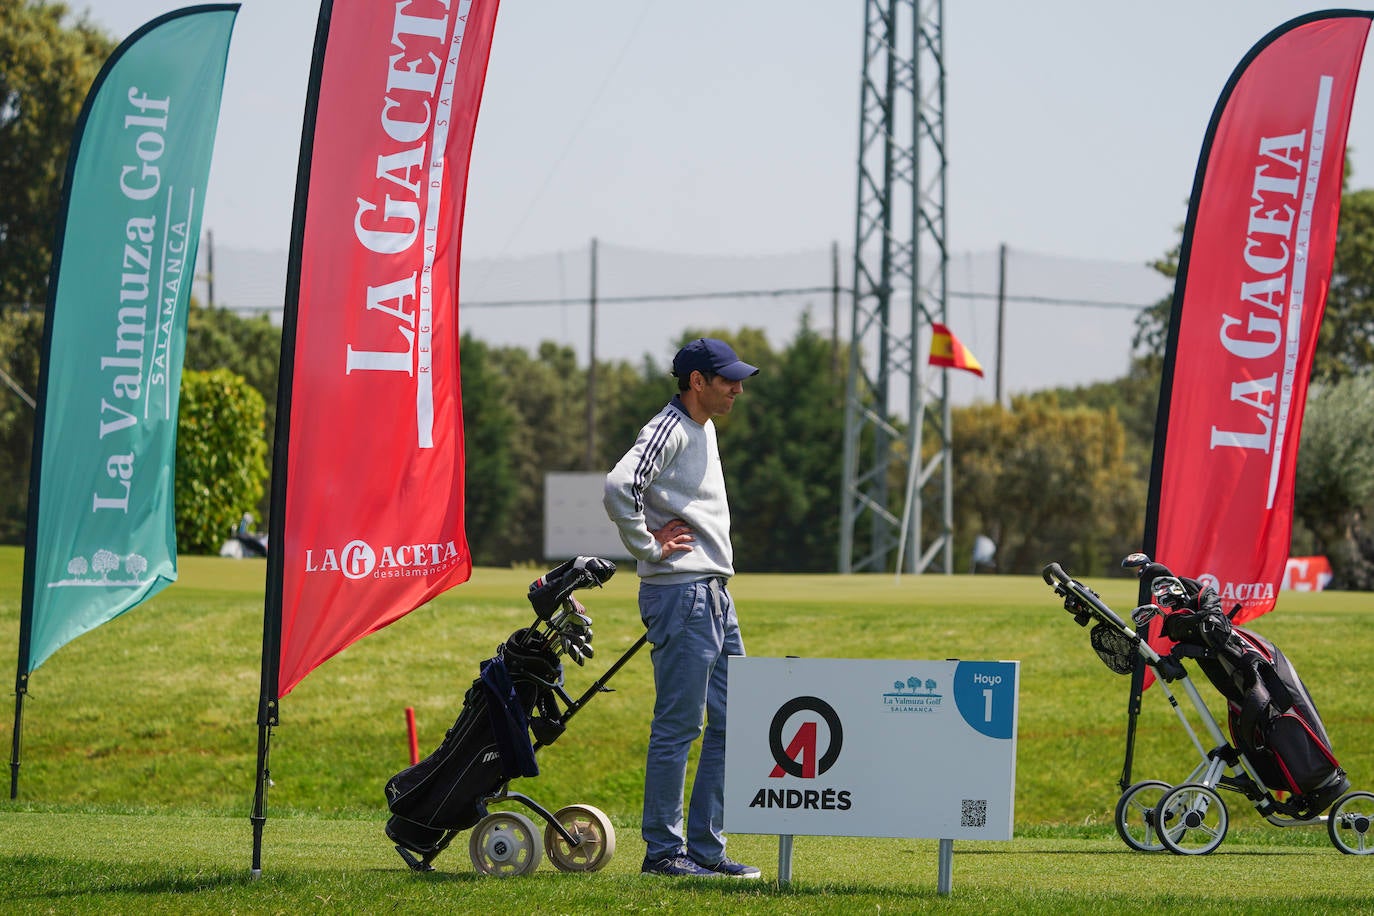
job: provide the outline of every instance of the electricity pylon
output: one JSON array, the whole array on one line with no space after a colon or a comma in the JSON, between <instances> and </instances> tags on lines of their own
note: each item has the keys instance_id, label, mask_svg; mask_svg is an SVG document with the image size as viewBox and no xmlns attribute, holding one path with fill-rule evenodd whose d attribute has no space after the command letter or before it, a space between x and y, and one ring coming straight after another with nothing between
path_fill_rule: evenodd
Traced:
<instances>
[{"instance_id":1,"label":"electricity pylon","mask_svg":"<svg viewBox=\"0 0 1374 916\"><path fill-rule=\"evenodd\" d=\"M866 0L850 363L847 387L839 561L839 572L879 571L924 572L939 561L945 574L952 572L952 490L948 385L943 369L924 381L920 340L928 339L931 322L945 322L948 251L946 245L946 155L944 111L943 0ZM926 524L927 508L939 510L933 524ZM922 531L936 532L924 544Z\"/></svg>"}]
</instances>

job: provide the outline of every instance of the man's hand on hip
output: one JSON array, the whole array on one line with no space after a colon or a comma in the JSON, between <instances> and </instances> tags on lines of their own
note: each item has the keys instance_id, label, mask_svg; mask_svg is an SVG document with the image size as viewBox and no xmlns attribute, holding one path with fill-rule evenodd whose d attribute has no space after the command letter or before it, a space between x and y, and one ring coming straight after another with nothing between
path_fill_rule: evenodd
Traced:
<instances>
[{"instance_id":1,"label":"man's hand on hip","mask_svg":"<svg viewBox=\"0 0 1374 916\"><path fill-rule=\"evenodd\" d=\"M691 544L695 539L691 528L681 518L674 518L659 529L650 532L662 547L662 556L666 557L672 553L693 550Z\"/></svg>"}]
</instances>

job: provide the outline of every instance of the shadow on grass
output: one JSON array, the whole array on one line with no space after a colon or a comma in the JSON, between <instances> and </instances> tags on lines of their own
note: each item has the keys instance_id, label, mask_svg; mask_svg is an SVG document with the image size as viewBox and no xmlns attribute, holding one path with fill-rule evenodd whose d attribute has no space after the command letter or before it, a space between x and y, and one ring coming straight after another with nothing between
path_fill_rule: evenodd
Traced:
<instances>
[{"instance_id":1,"label":"shadow on grass","mask_svg":"<svg viewBox=\"0 0 1374 916\"><path fill-rule=\"evenodd\" d=\"M670 892L686 900L700 900L704 898L751 898L872 897L876 894L906 898L937 898L935 888L916 883L878 886L857 882L819 882L802 879L782 884L775 879L745 880L720 877L692 877L676 878L631 874L611 876L595 876L600 889L586 888L591 893L604 894L607 880L628 892L619 896L625 900L642 893ZM530 875L503 878L464 871L453 872L437 869L432 872L412 872L411 879L426 885L473 884L487 885L505 882L545 882L577 879L577 874L543 871ZM374 867L368 871L375 875L404 874Z\"/></svg>"},{"instance_id":2,"label":"shadow on grass","mask_svg":"<svg viewBox=\"0 0 1374 916\"><path fill-rule=\"evenodd\" d=\"M89 868L64 859L34 855L23 855L15 858L6 870L10 876L6 882L6 896L10 901L47 899L56 900L100 894L162 895L169 894L192 894L251 886L257 880L245 872L232 874L198 871L181 874L161 873L143 878L94 873ZM169 862L169 870L174 872L177 866Z\"/></svg>"},{"instance_id":3,"label":"shadow on grass","mask_svg":"<svg viewBox=\"0 0 1374 916\"><path fill-rule=\"evenodd\" d=\"M398 868L385 868L377 867L366 869L366 873L378 876L389 876L407 877L411 880L432 884L439 884L451 882L467 882L485 880L508 880L499 877L479 874L473 871L456 871L446 870L443 863L436 865L434 870L426 872L412 870L398 861ZM517 876L514 880L530 876Z\"/></svg>"}]
</instances>

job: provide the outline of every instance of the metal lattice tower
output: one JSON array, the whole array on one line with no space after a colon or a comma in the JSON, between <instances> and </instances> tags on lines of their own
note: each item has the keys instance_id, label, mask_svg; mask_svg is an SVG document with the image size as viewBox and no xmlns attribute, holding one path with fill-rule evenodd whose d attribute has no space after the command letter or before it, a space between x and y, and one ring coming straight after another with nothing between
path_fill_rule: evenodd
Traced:
<instances>
[{"instance_id":1,"label":"metal lattice tower","mask_svg":"<svg viewBox=\"0 0 1374 916\"><path fill-rule=\"evenodd\" d=\"M839 560L839 572L886 571L924 572L938 562L944 573L952 572L952 490L948 388L944 369L922 381L925 362L918 346L933 322L945 322L948 251L946 245L946 156L944 111L943 0L867 0L862 80L850 370L847 389ZM938 507L939 515L928 544L921 543L925 511Z\"/></svg>"}]
</instances>

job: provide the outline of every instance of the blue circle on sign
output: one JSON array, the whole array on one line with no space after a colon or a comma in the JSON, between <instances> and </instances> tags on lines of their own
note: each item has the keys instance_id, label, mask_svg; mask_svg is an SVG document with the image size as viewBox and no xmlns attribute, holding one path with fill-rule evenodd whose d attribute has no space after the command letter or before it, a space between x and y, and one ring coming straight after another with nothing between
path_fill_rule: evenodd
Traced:
<instances>
[{"instance_id":1,"label":"blue circle on sign","mask_svg":"<svg viewBox=\"0 0 1374 916\"><path fill-rule=\"evenodd\" d=\"M1015 706L1015 664L1003 662L959 662L955 670L954 695L956 705L965 722L977 732L998 739L1010 739L1013 733Z\"/></svg>"}]
</instances>

